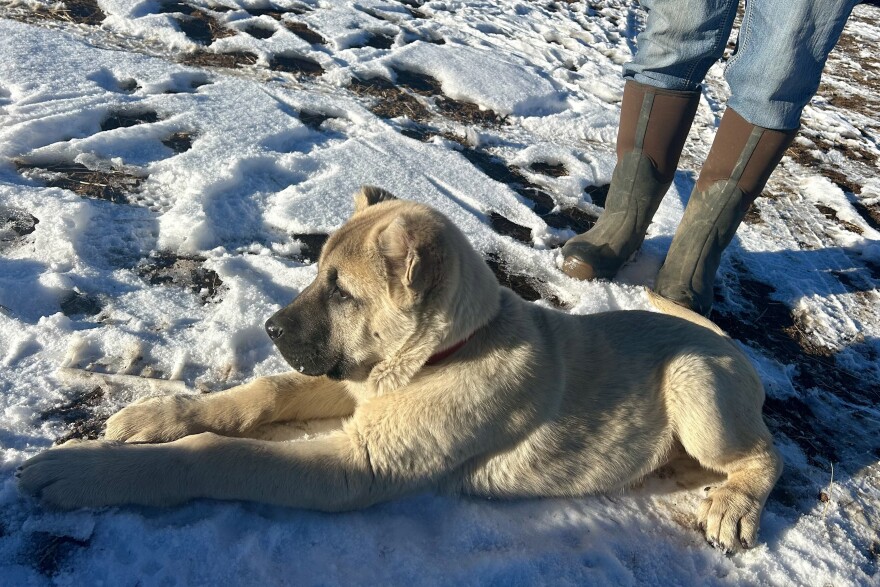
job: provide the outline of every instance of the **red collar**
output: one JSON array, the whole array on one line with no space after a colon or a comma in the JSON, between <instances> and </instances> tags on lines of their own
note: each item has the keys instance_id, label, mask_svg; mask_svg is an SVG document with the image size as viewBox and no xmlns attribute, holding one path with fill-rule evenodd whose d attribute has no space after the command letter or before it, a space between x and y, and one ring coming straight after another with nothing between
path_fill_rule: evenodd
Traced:
<instances>
[{"instance_id":1,"label":"red collar","mask_svg":"<svg viewBox=\"0 0 880 587\"><path fill-rule=\"evenodd\" d=\"M433 366L451 356L467 344L474 335L475 333L472 334L448 348L429 357L425 365L428 366Z\"/></svg>"}]
</instances>

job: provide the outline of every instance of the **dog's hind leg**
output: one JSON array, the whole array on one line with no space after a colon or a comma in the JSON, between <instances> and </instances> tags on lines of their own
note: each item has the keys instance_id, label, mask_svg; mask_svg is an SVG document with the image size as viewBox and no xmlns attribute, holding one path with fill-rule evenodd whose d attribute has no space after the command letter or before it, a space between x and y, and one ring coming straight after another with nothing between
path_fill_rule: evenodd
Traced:
<instances>
[{"instance_id":1,"label":"dog's hind leg","mask_svg":"<svg viewBox=\"0 0 880 587\"><path fill-rule=\"evenodd\" d=\"M259 426L275 422L344 417L353 414L354 401L342 384L324 377L310 377L291 372L284 374L259 378L251 382L222 392L205 395L176 395L144 399L123 409L107 421L106 439L130 442L169 442L186 436L203 432L212 432L226 436L244 436Z\"/></svg>"},{"instance_id":2,"label":"dog's hind leg","mask_svg":"<svg viewBox=\"0 0 880 587\"><path fill-rule=\"evenodd\" d=\"M675 432L685 450L703 466L727 474L727 480L720 486L711 491L698 510L698 523L711 543L728 551L752 547L756 542L760 516L766 499L782 471L782 459L762 418L763 386L751 368L736 357L689 358L670 368L666 392Z\"/></svg>"}]
</instances>

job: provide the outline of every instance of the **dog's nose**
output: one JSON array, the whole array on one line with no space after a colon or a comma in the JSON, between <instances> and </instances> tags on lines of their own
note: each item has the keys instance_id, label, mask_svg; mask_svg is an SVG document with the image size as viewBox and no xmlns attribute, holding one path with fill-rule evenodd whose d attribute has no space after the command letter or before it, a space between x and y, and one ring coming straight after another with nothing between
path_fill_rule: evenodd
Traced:
<instances>
[{"instance_id":1,"label":"dog's nose","mask_svg":"<svg viewBox=\"0 0 880 587\"><path fill-rule=\"evenodd\" d=\"M267 333L272 340L276 340L283 335L283 328L276 323L270 318L265 324L265 329Z\"/></svg>"}]
</instances>

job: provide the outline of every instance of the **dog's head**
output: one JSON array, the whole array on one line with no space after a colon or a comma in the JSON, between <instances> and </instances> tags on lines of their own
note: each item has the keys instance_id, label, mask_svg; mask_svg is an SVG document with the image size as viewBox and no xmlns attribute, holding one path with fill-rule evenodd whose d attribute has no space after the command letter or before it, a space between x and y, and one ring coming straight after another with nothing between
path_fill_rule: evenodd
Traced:
<instances>
[{"instance_id":1,"label":"dog's head","mask_svg":"<svg viewBox=\"0 0 880 587\"><path fill-rule=\"evenodd\" d=\"M266 330L285 359L294 368L310 376L326 375L334 379L360 380L372 378L379 393L404 384L448 338L474 325L454 323L471 320L458 310L462 279L478 280L492 303L484 304L468 300L478 311L491 312L481 320L487 323L497 304L497 282L462 234L440 213L426 206L397 199L385 190L366 186L355 197L355 211L352 217L328 239L319 257L317 278L291 303L266 321Z\"/></svg>"}]
</instances>

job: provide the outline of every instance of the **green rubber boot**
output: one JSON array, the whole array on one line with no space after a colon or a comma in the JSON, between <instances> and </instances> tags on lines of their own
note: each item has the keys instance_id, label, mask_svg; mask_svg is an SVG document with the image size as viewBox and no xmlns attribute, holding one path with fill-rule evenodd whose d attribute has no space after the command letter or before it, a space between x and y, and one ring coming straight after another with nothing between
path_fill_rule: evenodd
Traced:
<instances>
[{"instance_id":1,"label":"green rubber boot","mask_svg":"<svg viewBox=\"0 0 880 587\"><path fill-rule=\"evenodd\" d=\"M587 232L570 239L563 248L563 271L570 276L579 279L611 278L641 244L651 220L673 180L680 155L699 102L700 91L675 91L659 89L628 80L625 87L617 143L617 161L606 201L605 209L594 227Z\"/></svg>"},{"instance_id":2,"label":"green rubber boot","mask_svg":"<svg viewBox=\"0 0 880 587\"><path fill-rule=\"evenodd\" d=\"M660 295L705 316L709 314L712 307L714 281L723 250L728 246L753 201L762 191L768 179L797 133L797 129L780 131L762 128L750 124L731 108L724 114L709 154L687 205L681 222L675 234L665 261L657 277L654 289Z\"/></svg>"}]
</instances>

